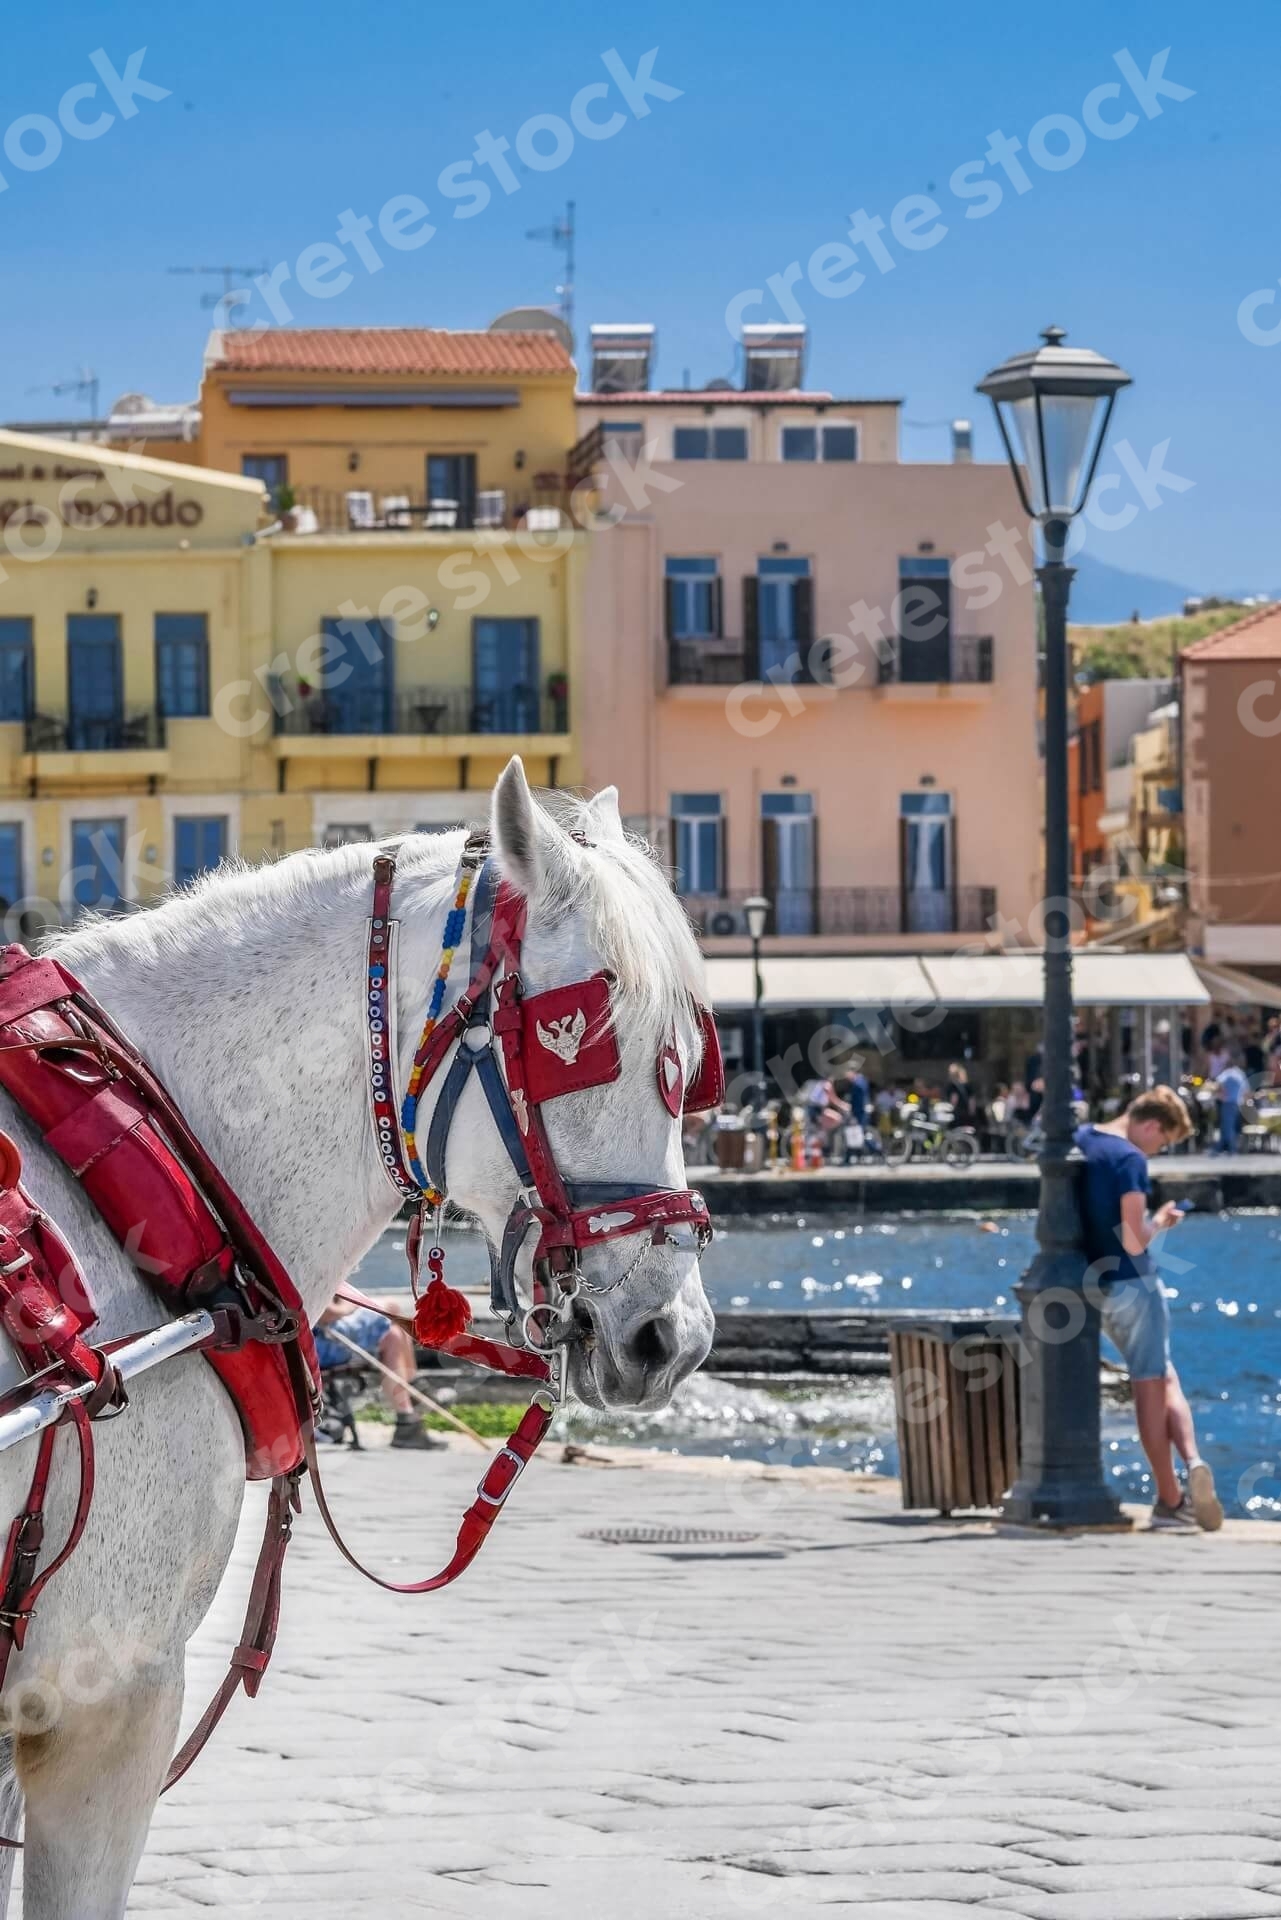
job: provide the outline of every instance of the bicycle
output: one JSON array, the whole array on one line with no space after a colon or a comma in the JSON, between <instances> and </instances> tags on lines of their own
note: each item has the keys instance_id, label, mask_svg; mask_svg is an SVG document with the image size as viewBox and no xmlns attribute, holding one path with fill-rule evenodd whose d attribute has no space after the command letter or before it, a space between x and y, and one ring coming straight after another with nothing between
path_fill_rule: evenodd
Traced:
<instances>
[{"instance_id":1,"label":"bicycle","mask_svg":"<svg viewBox=\"0 0 1281 1920\"><path fill-rule=\"evenodd\" d=\"M909 1110L884 1143L884 1159L889 1166L904 1166L914 1158L936 1163L942 1162L953 1168L969 1167L979 1158L979 1140L973 1129L954 1127L952 1109L940 1103L929 1116L920 1110Z\"/></svg>"}]
</instances>

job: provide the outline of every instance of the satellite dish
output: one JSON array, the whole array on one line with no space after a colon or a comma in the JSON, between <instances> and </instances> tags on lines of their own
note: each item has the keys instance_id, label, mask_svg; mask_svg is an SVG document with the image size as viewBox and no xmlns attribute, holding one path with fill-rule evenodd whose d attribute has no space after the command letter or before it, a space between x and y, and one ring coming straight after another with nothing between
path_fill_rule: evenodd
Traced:
<instances>
[{"instance_id":1,"label":"satellite dish","mask_svg":"<svg viewBox=\"0 0 1281 1920\"><path fill-rule=\"evenodd\" d=\"M574 336L561 316L552 309L541 307L517 307L504 312L491 322L488 331L498 333L516 331L547 332L557 338L567 352L572 354L574 347Z\"/></svg>"}]
</instances>

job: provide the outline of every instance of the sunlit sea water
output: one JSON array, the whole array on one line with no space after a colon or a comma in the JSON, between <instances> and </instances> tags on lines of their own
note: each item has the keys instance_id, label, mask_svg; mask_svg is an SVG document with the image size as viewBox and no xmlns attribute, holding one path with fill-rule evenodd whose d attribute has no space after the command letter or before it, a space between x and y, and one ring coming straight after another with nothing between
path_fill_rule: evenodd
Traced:
<instances>
[{"instance_id":1,"label":"sunlit sea water","mask_svg":"<svg viewBox=\"0 0 1281 1920\"><path fill-rule=\"evenodd\" d=\"M1281 1517L1281 1216L1260 1212L1190 1218L1167 1239L1161 1270L1171 1297L1173 1356L1195 1414L1202 1453L1213 1464L1228 1513ZM1034 1252L1033 1216L894 1218L775 1218L719 1230L703 1261L704 1282L716 1308L885 1307L1018 1311L1013 1286ZM569 1415L563 1427L575 1437L630 1440L683 1452L766 1459L782 1464L821 1464L889 1474L898 1472L892 1398L885 1378L780 1394L736 1387L701 1374L683 1386L667 1413L644 1417ZM1125 1498L1151 1498L1150 1482L1128 1404L1104 1404L1105 1469ZM362 1284L399 1287L403 1273L385 1241L365 1265ZM486 1261L476 1240L459 1235L450 1268L459 1280L479 1279Z\"/></svg>"}]
</instances>

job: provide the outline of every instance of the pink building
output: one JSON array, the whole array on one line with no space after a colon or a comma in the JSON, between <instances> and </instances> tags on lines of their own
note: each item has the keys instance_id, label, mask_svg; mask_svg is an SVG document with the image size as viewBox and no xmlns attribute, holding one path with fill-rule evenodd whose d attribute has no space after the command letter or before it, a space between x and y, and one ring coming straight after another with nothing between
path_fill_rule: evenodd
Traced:
<instances>
[{"instance_id":1,"label":"pink building","mask_svg":"<svg viewBox=\"0 0 1281 1920\"><path fill-rule=\"evenodd\" d=\"M605 443L605 504L618 523L592 538L585 583L582 730L588 784L618 783L624 812L662 843L713 955L745 952L742 900L760 890L774 903L767 954L906 954L1035 943L1040 851L1035 625L1030 546L1006 465L973 465L965 423L955 423L950 463L900 462L897 399L843 399L803 387L804 328L745 328L741 385L664 391L652 379L652 328L593 328L592 387L578 397L583 435L598 427Z\"/></svg>"}]
</instances>

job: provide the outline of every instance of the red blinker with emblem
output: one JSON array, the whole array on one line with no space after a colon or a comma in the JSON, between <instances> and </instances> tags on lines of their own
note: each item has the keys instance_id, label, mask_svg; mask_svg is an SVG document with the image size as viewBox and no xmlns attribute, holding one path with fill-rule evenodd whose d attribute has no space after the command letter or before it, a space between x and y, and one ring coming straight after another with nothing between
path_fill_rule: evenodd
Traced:
<instances>
[{"instance_id":1,"label":"red blinker with emblem","mask_svg":"<svg viewBox=\"0 0 1281 1920\"><path fill-rule=\"evenodd\" d=\"M703 1050L699 1066L685 1093L683 1110L688 1114L714 1110L722 1103L725 1093L724 1064L713 1014L709 1008L701 1007L697 1011L703 1039Z\"/></svg>"},{"instance_id":2,"label":"red blinker with emblem","mask_svg":"<svg viewBox=\"0 0 1281 1920\"><path fill-rule=\"evenodd\" d=\"M659 1093L665 1107L673 1117L679 1117L682 1111L685 1087L683 1070L678 1052L674 1044L670 1041L660 1049L657 1061L657 1081Z\"/></svg>"},{"instance_id":3,"label":"red blinker with emblem","mask_svg":"<svg viewBox=\"0 0 1281 1920\"><path fill-rule=\"evenodd\" d=\"M521 1044L525 1064L527 1097L534 1104L617 1080L622 1066L611 1019L610 974L602 972L586 980L535 995L521 1002Z\"/></svg>"}]
</instances>

